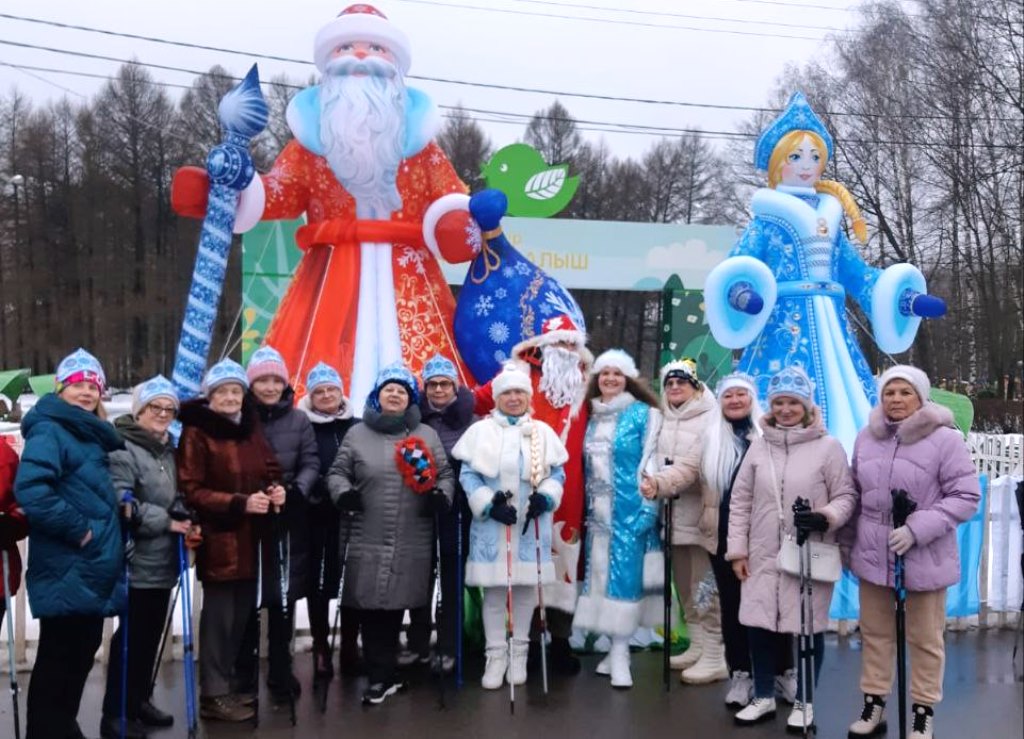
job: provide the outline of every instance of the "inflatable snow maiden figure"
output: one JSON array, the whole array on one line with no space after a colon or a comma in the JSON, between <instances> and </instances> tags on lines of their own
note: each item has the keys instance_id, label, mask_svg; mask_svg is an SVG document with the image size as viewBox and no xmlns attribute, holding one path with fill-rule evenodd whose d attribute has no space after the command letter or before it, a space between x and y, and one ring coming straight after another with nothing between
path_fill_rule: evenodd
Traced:
<instances>
[{"instance_id":1,"label":"inflatable snow maiden figure","mask_svg":"<svg viewBox=\"0 0 1024 739\"><path fill-rule=\"evenodd\" d=\"M903 352L912 344L922 317L938 317L945 313L945 301L927 294L924 276L913 264L895 264L883 270L868 266L841 228L845 213L859 242L866 242L866 225L850 193L840 183L820 179L826 164L833 153L833 139L800 91L794 93L783 113L764 130L755 147L755 165L768 173L768 187L757 190L752 199L753 219L728 258L713 270L705 284L706 313L714 338L726 348L745 348L738 369L755 377L759 397L766 397L769 378L783 368L795 365L803 367L815 385L815 403L823 412L829 433L841 440L849 455L858 430L866 425L870 409L878 400L872 373L847 323L844 306L848 293L868 316L875 340L881 350L891 354Z\"/></svg>"}]
</instances>

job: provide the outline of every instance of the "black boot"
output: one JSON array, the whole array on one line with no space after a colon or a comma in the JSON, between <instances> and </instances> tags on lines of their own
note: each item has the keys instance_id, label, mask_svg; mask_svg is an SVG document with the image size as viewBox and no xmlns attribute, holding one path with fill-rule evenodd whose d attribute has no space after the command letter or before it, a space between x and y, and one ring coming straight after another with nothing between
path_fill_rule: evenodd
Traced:
<instances>
[{"instance_id":1,"label":"black boot","mask_svg":"<svg viewBox=\"0 0 1024 739\"><path fill-rule=\"evenodd\" d=\"M120 716L115 716L103 715L100 726L100 734L103 739L120 739L121 735L120 726ZM127 739L147 739L148 734L139 720L129 718L126 723L126 730L124 736Z\"/></svg>"},{"instance_id":2,"label":"black boot","mask_svg":"<svg viewBox=\"0 0 1024 739\"><path fill-rule=\"evenodd\" d=\"M173 725L174 719L172 715L161 710L155 707L150 700L146 700L139 706L138 717L143 725L157 727L169 727Z\"/></svg>"},{"instance_id":3,"label":"black boot","mask_svg":"<svg viewBox=\"0 0 1024 739\"><path fill-rule=\"evenodd\" d=\"M558 674L571 676L579 673L581 668L580 660L573 653L567 638L552 637L549 649L549 663L552 671Z\"/></svg>"}]
</instances>

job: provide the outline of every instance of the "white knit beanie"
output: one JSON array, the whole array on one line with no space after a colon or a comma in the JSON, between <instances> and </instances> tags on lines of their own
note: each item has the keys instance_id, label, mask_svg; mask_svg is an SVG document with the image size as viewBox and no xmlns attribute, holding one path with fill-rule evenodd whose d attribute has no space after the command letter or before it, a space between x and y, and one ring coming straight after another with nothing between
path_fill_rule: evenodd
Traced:
<instances>
[{"instance_id":1,"label":"white knit beanie","mask_svg":"<svg viewBox=\"0 0 1024 739\"><path fill-rule=\"evenodd\" d=\"M533 390L530 378L527 374L518 369L514 364L509 363L505 365L492 381L492 395L495 400L502 394L510 390L519 389L531 395Z\"/></svg>"},{"instance_id":2,"label":"white knit beanie","mask_svg":"<svg viewBox=\"0 0 1024 739\"><path fill-rule=\"evenodd\" d=\"M879 378L878 383L879 393L881 394L887 384L894 379L901 379L911 384L917 393L922 404L929 401L931 388L930 381L925 372L911 365L896 365L884 371Z\"/></svg>"},{"instance_id":3,"label":"white knit beanie","mask_svg":"<svg viewBox=\"0 0 1024 739\"><path fill-rule=\"evenodd\" d=\"M591 370L591 374L597 375L604 369L609 367L617 369L624 375L629 378L636 379L639 373L633 358L622 349L611 349L606 351L597 357Z\"/></svg>"}]
</instances>

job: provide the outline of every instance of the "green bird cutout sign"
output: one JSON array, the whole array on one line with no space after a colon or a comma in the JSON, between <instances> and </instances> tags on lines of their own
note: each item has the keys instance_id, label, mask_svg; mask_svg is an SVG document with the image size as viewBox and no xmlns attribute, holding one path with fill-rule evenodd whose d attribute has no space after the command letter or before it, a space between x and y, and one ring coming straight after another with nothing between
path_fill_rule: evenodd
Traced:
<instances>
[{"instance_id":1,"label":"green bird cutout sign","mask_svg":"<svg viewBox=\"0 0 1024 739\"><path fill-rule=\"evenodd\" d=\"M481 169L488 188L500 189L508 198L508 214L514 216L544 218L553 216L561 211L569 204L579 185L579 177L568 176L568 164L548 165L538 151L526 144L516 143L498 150Z\"/></svg>"}]
</instances>

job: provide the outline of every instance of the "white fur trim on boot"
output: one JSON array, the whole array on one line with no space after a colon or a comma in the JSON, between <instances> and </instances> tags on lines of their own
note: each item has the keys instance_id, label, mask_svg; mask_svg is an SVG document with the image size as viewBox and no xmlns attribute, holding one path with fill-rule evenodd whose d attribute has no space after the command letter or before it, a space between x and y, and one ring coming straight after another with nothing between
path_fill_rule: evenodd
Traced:
<instances>
[{"instance_id":1,"label":"white fur trim on boot","mask_svg":"<svg viewBox=\"0 0 1024 739\"><path fill-rule=\"evenodd\" d=\"M508 669L508 681L514 685L523 685L527 680L527 663L529 643L528 641L513 640L511 658Z\"/></svg>"},{"instance_id":2,"label":"white fur trim on boot","mask_svg":"<svg viewBox=\"0 0 1024 739\"><path fill-rule=\"evenodd\" d=\"M684 670L689 668L696 664L700 658L703 642L703 629L700 623L695 620L687 625L690 642L689 647L683 652L670 658L670 667L674 670Z\"/></svg>"},{"instance_id":3,"label":"white fur trim on boot","mask_svg":"<svg viewBox=\"0 0 1024 739\"><path fill-rule=\"evenodd\" d=\"M613 641L612 647L609 653L611 685L616 688L631 688L633 683L630 666L629 638L616 637Z\"/></svg>"},{"instance_id":4,"label":"white fur trim on boot","mask_svg":"<svg viewBox=\"0 0 1024 739\"><path fill-rule=\"evenodd\" d=\"M484 689L493 690L501 688L504 682L506 672L508 668L508 660L507 647L503 645L496 647L487 647L485 652L486 656L486 664L481 684Z\"/></svg>"}]
</instances>

